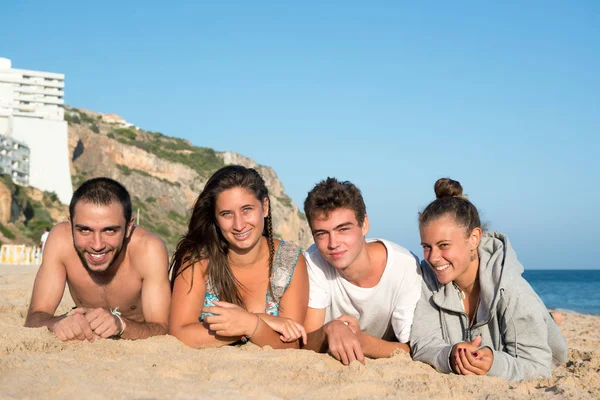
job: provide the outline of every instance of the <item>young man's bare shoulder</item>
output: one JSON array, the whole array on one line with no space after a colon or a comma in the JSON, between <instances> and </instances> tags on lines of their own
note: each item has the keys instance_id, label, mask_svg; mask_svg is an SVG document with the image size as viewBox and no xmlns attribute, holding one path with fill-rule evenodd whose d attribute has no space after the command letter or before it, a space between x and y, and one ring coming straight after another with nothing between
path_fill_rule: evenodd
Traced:
<instances>
[{"instance_id":1,"label":"young man's bare shoulder","mask_svg":"<svg viewBox=\"0 0 600 400\"><path fill-rule=\"evenodd\" d=\"M151 249L166 249L165 243L162 238L146 229L136 225L134 228L130 238L129 247L130 251L136 252L141 251L146 251L150 248Z\"/></svg>"},{"instance_id":2,"label":"young man's bare shoulder","mask_svg":"<svg viewBox=\"0 0 600 400\"><path fill-rule=\"evenodd\" d=\"M72 236L71 225L69 221L64 221L57 224L52 228L51 232L54 236L59 235L66 235L70 237Z\"/></svg>"},{"instance_id":3,"label":"young man's bare shoulder","mask_svg":"<svg viewBox=\"0 0 600 400\"><path fill-rule=\"evenodd\" d=\"M54 243L54 246L58 245L62 246L67 244L69 248L73 248L73 235L70 222L64 221L54 226L50 232L49 237L48 245L50 242Z\"/></svg>"},{"instance_id":4,"label":"young man's bare shoulder","mask_svg":"<svg viewBox=\"0 0 600 400\"><path fill-rule=\"evenodd\" d=\"M138 260L145 264L148 259L154 259L154 261L159 261L155 258L161 258L168 259L168 255L165 243L159 236L137 225L134 228L130 238L127 250L134 265Z\"/></svg>"}]
</instances>

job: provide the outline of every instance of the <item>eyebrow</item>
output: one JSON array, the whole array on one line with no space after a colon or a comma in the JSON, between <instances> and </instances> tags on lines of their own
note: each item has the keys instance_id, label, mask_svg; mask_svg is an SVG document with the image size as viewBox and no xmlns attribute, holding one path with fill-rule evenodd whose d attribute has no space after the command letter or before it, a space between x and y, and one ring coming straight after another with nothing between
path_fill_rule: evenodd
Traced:
<instances>
[{"instance_id":1,"label":"eyebrow","mask_svg":"<svg viewBox=\"0 0 600 400\"><path fill-rule=\"evenodd\" d=\"M252 204L248 203L248 204L243 205L239 208L241 209L247 207L253 207L256 205ZM221 209L223 210L219 210L218 213L221 213L227 211L232 211L229 209Z\"/></svg>"},{"instance_id":2,"label":"eyebrow","mask_svg":"<svg viewBox=\"0 0 600 400\"><path fill-rule=\"evenodd\" d=\"M444 242L450 242L450 239L445 239L441 240L435 243L437 245L438 245ZM425 242L421 242L421 246L425 245L430 246L430 244Z\"/></svg>"},{"instance_id":3,"label":"eyebrow","mask_svg":"<svg viewBox=\"0 0 600 400\"><path fill-rule=\"evenodd\" d=\"M332 230L336 230L344 227L353 226L353 223L351 222L346 222L341 224L340 224L333 228ZM328 231L321 229L316 229L318 230L313 230L313 234L314 233L328 232Z\"/></svg>"},{"instance_id":4,"label":"eyebrow","mask_svg":"<svg viewBox=\"0 0 600 400\"><path fill-rule=\"evenodd\" d=\"M119 225L112 225L114 226L109 226L101 228L101 230L118 230L122 227ZM89 227L84 225L78 224L76 224L75 227L79 229L93 230Z\"/></svg>"}]
</instances>

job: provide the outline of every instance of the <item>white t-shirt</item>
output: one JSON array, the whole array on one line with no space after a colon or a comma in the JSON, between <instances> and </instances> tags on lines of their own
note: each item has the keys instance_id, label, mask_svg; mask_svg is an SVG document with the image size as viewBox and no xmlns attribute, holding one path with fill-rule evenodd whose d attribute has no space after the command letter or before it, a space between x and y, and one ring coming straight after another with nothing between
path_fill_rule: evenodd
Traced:
<instances>
[{"instance_id":1,"label":"white t-shirt","mask_svg":"<svg viewBox=\"0 0 600 400\"><path fill-rule=\"evenodd\" d=\"M402 343L408 343L415 307L421 295L421 278L418 258L406 249L390 241L379 239L368 239L367 242L381 242L387 248L387 260L384 272L376 286L369 288L362 288L354 285L339 275L336 269L323 258L314 244L305 252L310 282L309 308L326 309L325 324L343 315L349 315L358 319L362 331L379 338L390 341L397 340Z\"/></svg>"}]
</instances>

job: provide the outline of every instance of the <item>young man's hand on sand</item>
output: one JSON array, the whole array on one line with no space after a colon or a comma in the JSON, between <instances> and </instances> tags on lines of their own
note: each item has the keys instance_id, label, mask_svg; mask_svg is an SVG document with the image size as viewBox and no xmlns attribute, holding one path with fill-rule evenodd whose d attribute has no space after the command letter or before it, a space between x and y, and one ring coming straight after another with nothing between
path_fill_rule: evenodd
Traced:
<instances>
[{"instance_id":1,"label":"young man's hand on sand","mask_svg":"<svg viewBox=\"0 0 600 400\"><path fill-rule=\"evenodd\" d=\"M329 351L333 357L340 361L345 365L349 365L353 361L357 360L364 364L364 356L358 335L353 330L349 322L336 319L324 325L323 329L327 336ZM352 327L356 329L354 325Z\"/></svg>"},{"instance_id":2,"label":"young man's hand on sand","mask_svg":"<svg viewBox=\"0 0 600 400\"><path fill-rule=\"evenodd\" d=\"M50 329L60 341L79 340L87 340L91 342L98 338L98 335L94 334L93 330L85 317L85 309L77 308L64 318L56 322Z\"/></svg>"},{"instance_id":3,"label":"young man's hand on sand","mask_svg":"<svg viewBox=\"0 0 600 400\"><path fill-rule=\"evenodd\" d=\"M88 308L84 309L85 315L85 319L87 320L95 334L102 338L107 338L118 335L126 328L120 324L125 324L117 316L105 309L101 308L96 308L94 309Z\"/></svg>"}]
</instances>

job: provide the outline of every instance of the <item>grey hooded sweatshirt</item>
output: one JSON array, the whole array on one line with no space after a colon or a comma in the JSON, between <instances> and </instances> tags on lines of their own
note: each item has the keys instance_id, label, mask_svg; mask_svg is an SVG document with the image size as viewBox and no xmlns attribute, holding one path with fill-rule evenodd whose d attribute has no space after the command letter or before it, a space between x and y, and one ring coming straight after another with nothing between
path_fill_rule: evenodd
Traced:
<instances>
[{"instance_id":1,"label":"grey hooded sweatshirt","mask_svg":"<svg viewBox=\"0 0 600 400\"><path fill-rule=\"evenodd\" d=\"M478 248L480 260L479 274L480 298L476 324L469 329L469 320L457 290L452 283L444 285L438 282L434 271L424 260L421 265L423 281L421 298L417 305L411 332L410 343L414 360L428 363L441 372L452 373L449 358L454 344L472 340L478 336L482 338L481 347L489 347L493 352L494 358L493 363L487 375L500 377L508 381L551 377L551 366L563 364L567 358L567 346L559 328L549 314L543 302L522 276L524 270L505 235L495 232L485 232Z\"/></svg>"}]
</instances>

